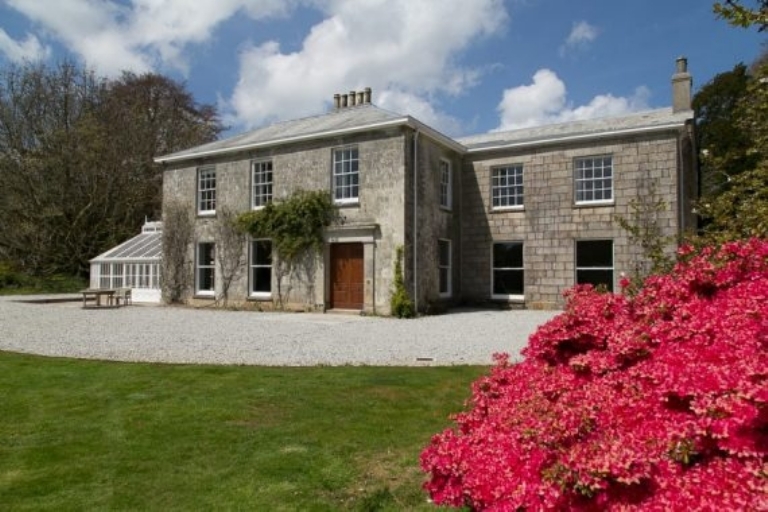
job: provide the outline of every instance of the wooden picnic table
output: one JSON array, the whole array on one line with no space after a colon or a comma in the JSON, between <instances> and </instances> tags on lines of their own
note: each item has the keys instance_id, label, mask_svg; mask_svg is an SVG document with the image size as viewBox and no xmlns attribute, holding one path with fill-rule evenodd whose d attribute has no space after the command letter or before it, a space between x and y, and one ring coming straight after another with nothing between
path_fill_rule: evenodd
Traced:
<instances>
[{"instance_id":1,"label":"wooden picnic table","mask_svg":"<svg viewBox=\"0 0 768 512\"><path fill-rule=\"evenodd\" d=\"M114 298L116 291L115 289L85 289L81 291L83 298L83 308L94 307L114 307ZM91 300L95 303L91 306L88 306L88 301ZM102 305L102 297L106 298L106 303Z\"/></svg>"}]
</instances>

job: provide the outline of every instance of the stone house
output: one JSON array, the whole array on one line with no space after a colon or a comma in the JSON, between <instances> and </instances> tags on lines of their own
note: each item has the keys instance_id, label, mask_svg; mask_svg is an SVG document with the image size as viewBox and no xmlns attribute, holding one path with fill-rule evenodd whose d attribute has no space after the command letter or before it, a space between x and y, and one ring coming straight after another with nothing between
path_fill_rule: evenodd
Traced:
<instances>
[{"instance_id":1,"label":"stone house","mask_svg":"<svg viewBox=\"0 0 768 512\"><path fill-rule=\"evenodd\" d=\"M329 190L341 213L341 222L327 229L325 249L305 274L291 276L286 296L289 307L322 310L353 310L388 315L397 247L404 247L403 269L407 289L421 311L437 310L456 303L493 303L540 308L562 307L562 292L577 283L602 284L614 290L621 272L632 272L642 255L615 221L616 216L632 217L631 202L658 196L667 206L652 219L670 237L696 227L692 207L698 188L691 105L691 80L685 59L680 58L673 79L673 107L629 115L451 139L409 115L396 114L373 105L370 90L334 96L334 109L321 115L279 123L156 159L164 165L164 211L172 202L194 212L193 232L188 248L190 265L187 301L195 303L214 301L221 293L215 236L218 211L244 212L287 197L294 189ZM242 246L243 267L230 287L229 300L269 308L276 299L276 280L270 240L250 240Z\"/></svg>"}]
</instances>

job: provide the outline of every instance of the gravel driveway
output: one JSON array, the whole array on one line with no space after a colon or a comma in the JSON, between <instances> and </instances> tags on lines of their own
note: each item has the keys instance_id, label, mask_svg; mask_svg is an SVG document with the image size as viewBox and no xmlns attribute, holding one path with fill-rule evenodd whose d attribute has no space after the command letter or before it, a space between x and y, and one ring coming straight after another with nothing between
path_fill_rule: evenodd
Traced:
<instances>
[{"instance_id":1,"label":"gravel driveway","mask_svg":"<svg viewBox=\"0 0 768 512\"><path fill-rule=\"evenodd\" d=\"M320 365L427 365L490 364L494 352L507 352L516 356L536 327L555 316L557 312L527 311L457 311L449 314L409 320L334 314L241 312L148 305L136 305L115 309L82 309L79 301L48 303L19 302L47 298L46 297L0 297L0 350L55 356L109 360L154 362L300 366Z\"/></svg>"}]
</instances>

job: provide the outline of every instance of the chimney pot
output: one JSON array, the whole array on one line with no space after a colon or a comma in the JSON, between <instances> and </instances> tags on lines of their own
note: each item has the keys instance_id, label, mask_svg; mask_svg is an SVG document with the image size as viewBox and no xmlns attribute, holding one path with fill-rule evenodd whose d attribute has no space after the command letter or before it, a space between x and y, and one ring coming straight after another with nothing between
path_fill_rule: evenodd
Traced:
<instances>
[{"instance_id":1,"label":"chimney pot","mask_svg":"<svg viewBox=\"0 0 768 512\"><path fill-rule=\"evenodd\" d=\"M366 87L364 90L364 103L368 104L372 103L371 102L372 91L370 87Z\"/></svg>"},{"instance_id":2,"label":"chimney pot","mask_svg":"<svg viewBox=\"0 0 768 512\"><path fill-rule=\"evenodd\" d=\"M337 111L340 107L341 100L341 96L339 93L337 93L333 95L334 107Z\"/></svg>"},{"instance_id":3,"label":"chimney pot","mask_svg":"<svg viewBox=\"0 0 768 512\"><path fill-rule=\"evenodd\" d=\"M349 93L349 106L355 106L356 102L356 91L352 90Z\"/></svg>"},{"instance_id":4,"label":"chimney pot","mask_svg":"<svg viewBox=\"0 0 768 512\"><path fill-rule=\"evenodd\" d=\"M341 108L344 108L348 106L348 96L347 94L343 94L342 96L341 94Z\"/></svg>"},{"instance_id":5,"label":"chimney pot","mask_svg":"<svg viewBox=\"0 0 768 512\"><path fill-rule=\"evenodd\" d=\"M364 92L362 91L358 91L357 94L357 104L360 105L364 104Z\"/></svg>"}]
</instances>

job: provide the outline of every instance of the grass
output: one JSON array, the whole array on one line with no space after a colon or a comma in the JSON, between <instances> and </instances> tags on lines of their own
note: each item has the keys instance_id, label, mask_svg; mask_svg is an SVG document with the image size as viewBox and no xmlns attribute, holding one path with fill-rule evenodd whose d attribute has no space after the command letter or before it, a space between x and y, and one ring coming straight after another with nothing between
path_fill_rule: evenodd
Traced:
<instances>
[{"instance_id":1,"label":"grass","mask_svg":"<svg viewBox=\"0 0 768 512\"><path fill-rule=\"evenodd\" d=\"M353 367L276 368L113 363L49 358L0 352L0 502L3 510L219 510L320 511L432 510L421 487L424 477L418 468L418 455L432 435L449 425L448 414L459 411L470 392L469 384L488 369L483 367L407 368Z\"/></svg>"}]
</instances>

